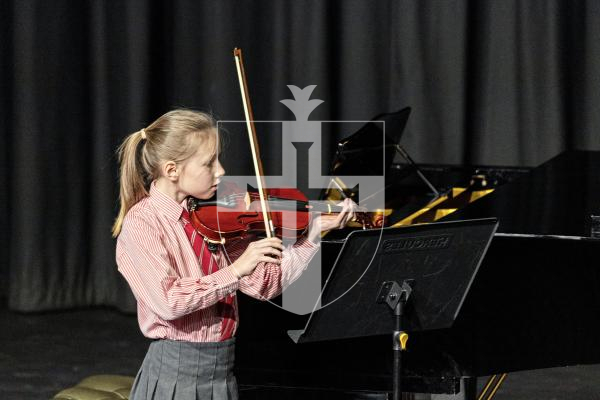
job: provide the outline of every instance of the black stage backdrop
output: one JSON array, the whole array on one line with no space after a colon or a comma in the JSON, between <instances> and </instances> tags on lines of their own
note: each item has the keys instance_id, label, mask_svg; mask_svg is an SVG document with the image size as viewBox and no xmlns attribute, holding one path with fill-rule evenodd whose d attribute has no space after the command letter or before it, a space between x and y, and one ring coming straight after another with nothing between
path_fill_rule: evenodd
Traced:
<instances>
[{"instance_id":1,"label":"black stage backdrop","mask_svg":"<svg viewBox=\"0 0 600 400\"><path fill-rule=\"evenodd\" d=\"M286 85L317 85L312 97L326 101L311 114L311 120L367 120L379 113L407 106L414 108L402 143L418 162L534 166L568 148L600 149L600 2L564 0L346 1L38 1L4 0L0 2L0 107L0 160L1 290L13 310L32 311L94 305L113 305L126 310L134 309L128 288L116 270L110 228L117 209L117 166L113 151L125 135L144 126L169 109L179 106L214 111L220 119L239 120L243 117L232 54L234 46L243 47L256 119L293 120L293 115L278 100L292 97ZM233 138L224 165L232 170L248 161L235 143L245 139Z\"/></svg>"}]
</instances>

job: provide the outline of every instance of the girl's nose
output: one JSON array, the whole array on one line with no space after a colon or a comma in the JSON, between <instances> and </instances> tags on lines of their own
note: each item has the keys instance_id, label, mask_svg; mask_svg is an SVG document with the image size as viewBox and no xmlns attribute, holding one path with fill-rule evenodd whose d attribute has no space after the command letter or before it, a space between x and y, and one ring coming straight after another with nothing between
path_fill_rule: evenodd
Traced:
<instances>
[{"instance_id":1,"label":"girl's nose","mask_svg":"<svg viewBox=\"0 0 600 400\"><path fill-rule=\"evenodd\" d=\"M225 174L225 170L224 169L219 161L217 161L217 167L215 175L218 178L224 175Z\"/></svg>"}]
</instances>

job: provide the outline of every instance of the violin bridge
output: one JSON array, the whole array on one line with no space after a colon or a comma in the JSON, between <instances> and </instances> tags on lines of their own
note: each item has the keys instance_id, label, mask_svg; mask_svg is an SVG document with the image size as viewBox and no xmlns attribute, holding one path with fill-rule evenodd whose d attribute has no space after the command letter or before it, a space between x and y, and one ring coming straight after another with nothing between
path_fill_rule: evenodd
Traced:
<instances>
[{"instance_id":1,"label":"violin bridge","mask_svg":"<svg viewBox=\"0 0 600 400\"><path fill-rule=\"evenodd\" d=\"M246 210L249 210L252 202L251 200L250 193L248 192L246 192L244 198L244 202L246 206Z\"/></svg>"}]
</instances>

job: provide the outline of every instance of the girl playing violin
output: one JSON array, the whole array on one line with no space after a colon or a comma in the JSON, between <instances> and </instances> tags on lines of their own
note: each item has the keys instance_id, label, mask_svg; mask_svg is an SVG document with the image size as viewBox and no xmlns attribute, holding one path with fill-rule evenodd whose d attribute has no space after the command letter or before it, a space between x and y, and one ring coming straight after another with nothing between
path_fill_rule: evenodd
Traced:
<instances>
[{"instance_id":1,"label":"girl playing violin","mask_svg":"<svg viewBox=\"0 0 600 400\"><path fill-rule=\"evenodd\" d=\"M165 114L145 128L128 136L118 150L120 166L120 210L112 231L117 240L116 257L118 268L129 284L137 301L138 320L141 331L147 337L153 339L132 388L131 399L238 399L237 386L233 374L234 344L238 318L236 295L238 290L252 297L266 300L276 296L300 275L318 249L318 240L322 231L341 228L355 217L356 204L346 199L341 214L316 216L305 236L285 249L279 238L232 241L212 252L191 225L185 202L189 196L206 200L214 196L224 170L218 159L218 137L215 120L209 115L201 112L179 109Z\"/></svg>"}]
</instances>

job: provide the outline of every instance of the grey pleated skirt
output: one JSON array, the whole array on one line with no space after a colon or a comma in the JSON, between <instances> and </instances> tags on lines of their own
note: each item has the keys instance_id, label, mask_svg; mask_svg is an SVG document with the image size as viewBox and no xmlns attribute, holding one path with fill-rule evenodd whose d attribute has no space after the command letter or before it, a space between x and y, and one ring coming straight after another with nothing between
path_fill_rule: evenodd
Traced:
<instances>
[{"instance_id":1,"label":"grey pleated skirt","mask_svg":"<svg viewBox=\"0 0 600 400\"><path fill-rule=\"evenodd\" d=\"M133 384L130 400L238 400L237 384L233 373L235 338L222 342L197 343L168 340L158 340L151 343L145 358Z\"/></svg>"}]
</instances>

